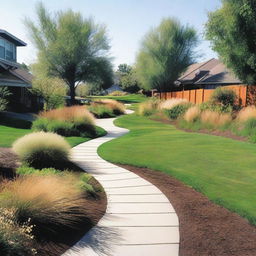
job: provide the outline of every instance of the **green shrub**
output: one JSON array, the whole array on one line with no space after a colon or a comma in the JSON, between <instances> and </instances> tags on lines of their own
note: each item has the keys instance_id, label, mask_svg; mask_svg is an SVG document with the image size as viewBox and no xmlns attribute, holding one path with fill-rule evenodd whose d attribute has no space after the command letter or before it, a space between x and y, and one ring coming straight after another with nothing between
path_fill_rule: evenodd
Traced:
<instances>
[{"instance_id":1,"label":"green shrub","mask_svg":"<svg viewBox=\"0 0 256 256\"><path fill-rule=\"evenodd\" d=\"M114 117L116 116L113 111L112 109L111 109L107 106L103 104L94 104L92 105L88 108L90 112L94 114L97 118L105 118Z\"/></svg>"},{"instance_id":2,"label":"green shrub","mask_svg":"<svg viewBox=\"0 0 256 256\"><path fill-rule=\"evenodd\" d=\"M217 87L219 88L216 88L211 96L210 100L213 104L217 104L222 106L222 107L226 108L231 106L232 107L234 106L237 99L236 93L232 90L221 87Z\"/></svg>"},{"instance_id":3,"label":"green shrub","mask_svg":"<svg viewBox=\"0 0 256 256\"><path fill-rule=\"evenodd\" d=\"M33 167L42 168L49 167L53 167L57 166L63 162L69 161L68 159L70 148L69 144L59 135L53 133L37 132L26 135L14 142L13 147L14 152L20 157L21 161Z\"/></svg>"},{"instance_id":4,"label":"green shrub","mask_svg":"<svg viewBox=\"0 0 256 256\"><path fill-rule=\"evenodd\" d=\"M185 103L176 105L170 109L169 110L165 110L165 112L170 119L175 120L184 115L187 110L188 110L191 105L192 104L183 104Z\"/></svg>"},{"instance_id":5,"label":"green shrub","mask_svg":"<svg viewBox=\"0 0 256 256\"><path fill-rule=\"evenodd\" d=\"M216 104L212 102L205 102L201 104L200 103L199 107L202 112L206 110L208 110L220 113L231 113L233 111L233 107L230 105L226 105Z\"/></svg>"}]
</instances>

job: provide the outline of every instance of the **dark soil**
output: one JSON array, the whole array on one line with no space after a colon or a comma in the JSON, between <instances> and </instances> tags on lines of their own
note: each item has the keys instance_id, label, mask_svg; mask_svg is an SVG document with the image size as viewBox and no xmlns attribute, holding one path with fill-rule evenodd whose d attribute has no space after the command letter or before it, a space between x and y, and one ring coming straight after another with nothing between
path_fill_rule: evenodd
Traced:
<instances>
[{"instance_id":1,"label":"dark soil","mask_svg":"<svg viewBox=\"0 0 256 256\"><path fill-rule=\"evenodd\" d=\"M178 215L180 224L180 256L256 256L256 227L249 224L247 220L228 210L211 202L208 198L174 178L164 173L158 171L154 171L147 168L142 168L126 165L118 165L133 172L157 186L168 198L174 207Z\"/></svg>"},{"instance_id":2,"label":"dark soil","mask_svg":"<svg viewBox=\"0 0 256 256\"><path fill-rule=\"evenodd\" d=\"M104 214L106 210L107 201L105 193L98 182L93 178L90 184L97 188L97 195L94 196L84 195L85 203L86 204L80 207L83 209L85 218L80 221L72 230L62 229L56 230L56 234L52 237L45 237L37 244L38 250L38 255L43 256L57 256L61 255L83 237L93 226L97 224ZM12 179L17 176L15 170L20 164L17 156L13 153L11 149L5 148L0 148L0 182L4 179ZM81 168L70 162L65 164L64 169L77 172L84 172Z\"/></svg>"}]
</instances>

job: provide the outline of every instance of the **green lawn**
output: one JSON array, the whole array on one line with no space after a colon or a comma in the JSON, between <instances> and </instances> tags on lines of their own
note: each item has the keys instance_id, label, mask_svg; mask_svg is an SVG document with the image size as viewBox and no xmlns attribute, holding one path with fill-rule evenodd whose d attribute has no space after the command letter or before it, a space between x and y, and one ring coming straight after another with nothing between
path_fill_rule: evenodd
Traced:
<instances>
[{"instance_id":1,"label":"green lawn","mask_svg":"<svg viewBox=\"0 0 256 256\"><path fill-rule=\"evenodd\" d=\"M102 145L99 149L99 153L103 158L112 162L118 163L135 165L141 167L148 167L152 169L164 172L173 176L208 196L213 201L247 218L252 223L256 225L256 145L244 142L236 141L231 139L203 134L193 133L188 133L178 130L173 126L150 120L147 118L134 115L127 115L116 120L116 125L130 129L130 133L122 137Z\"/></svg>"},{"instance_id":2,"label":"green lawn","mask_svg":"<svg viewBox=\"0 0 256 256\"><path fill-rule=\"evenodd\" d=\"M144 101L148 98L147 97L141 94L128 94L130 95L120 96L92 96L89 98L96 99L111 99L119 101L125 103L139 103Z\"/></svg>"}]
</instances>

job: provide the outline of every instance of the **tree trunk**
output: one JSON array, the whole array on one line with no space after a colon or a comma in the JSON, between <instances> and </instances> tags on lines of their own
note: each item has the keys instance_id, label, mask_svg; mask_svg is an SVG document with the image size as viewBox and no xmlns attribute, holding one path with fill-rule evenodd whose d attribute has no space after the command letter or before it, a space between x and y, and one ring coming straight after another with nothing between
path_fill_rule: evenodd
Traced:
<instances>
[{"instance_id":1,"label":"tree trunk","mask_svg":"<svg viewBox=\"0 0 256 256\"><path fill-rule=\"evenodd\" d=\"M73 81L69 83L70 93L70 99L71 105L75 105L75 82Z\"/></svg>"}]
</instances>

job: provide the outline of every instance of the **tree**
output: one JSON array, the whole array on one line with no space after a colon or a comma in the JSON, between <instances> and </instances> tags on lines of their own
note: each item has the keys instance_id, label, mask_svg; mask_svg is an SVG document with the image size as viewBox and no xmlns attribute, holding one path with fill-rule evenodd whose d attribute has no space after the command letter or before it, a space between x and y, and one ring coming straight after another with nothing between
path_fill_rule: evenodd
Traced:
<instances>
[{"instance_id":1,"label":"tree","mask_svg":"<svg viewBox=\"0 0 256 256\"><path fill-rule=\"evenodd\" d=\"M92 18L84 19L80 13L76 13L71 10L57 13L53 16L46 10L42 3L39 3L36 8L38 19L38 24L27 18L25 23L30 33L32 39L38 51L38 62L46 68L47 72L47 76L59 77L69 85L71 101L74 105L75 99L75 87L78 82L95 82L95 80L103 79L97 70L101 70L101 74L108 70L111 65L107 53L110 47L106 33L106 26L95 24ZM104 68L106 64L108 68Z\"/></svg>"},{"instance_id":2,"label":"tree","mask_svg":"<svg viewBox=\"0 0 256 256\"><path fill-rule=\"evenodd\" d=\"M232 69L239 79L244 82L250 84L256 84L256 0L222 0L222 8L208 14L208 21L206 25L206 38L211 41L213 50L214 50L218 53L222 60L228 67Z\"/></svg>"},{"instance_id":3,"label":"tree","mask_svg":"<svg viewBox=\"0 0 256 256\"><path fill-rule=\"evenodd\" d=\"M137 77L136 71L133 67L126 64L121 64L118 66L118 70L116 71L116 75L118 79L120 87L125 91L131 93L135 93L139 91L140 90L139 83Z\"/></svg>"},{"instance_id":4,"label":"tree","mask_svg":"<svg viewBox=\"0 0 256 256\"><path fill-rule=\"evenodd\" d=\"M37 95L43 98L44 102L44 110L48 110L56 108L62 105L64 105L65 101L65 98L67 90L67 86L65 82L61 79L57 77L51 77L47 76L47 72L43 69L45 68L39 64L35 64L31 65L33 76L34 74L34 78L32 81L32 92Z\"/></svg>"},{"instance_id":5,"label":"tree","mask_svg":"<svg viewBox=\"0 0 256 256\"><path fill-rule=\"evenodd\" d=\"M178 20L168 18L170 19L164 19L159 26L151 30L144 38L141 48L137 57L136 66L136 70L138 78L143 88L148 90L153 89L157 89L160 91L168 91L173 88L175 82L182 72L184 72L188 66L194 62L196 57L194 49L197 44L198 40L195 30L188 26L182 26Z\"/></svg>"}]
</instances>

